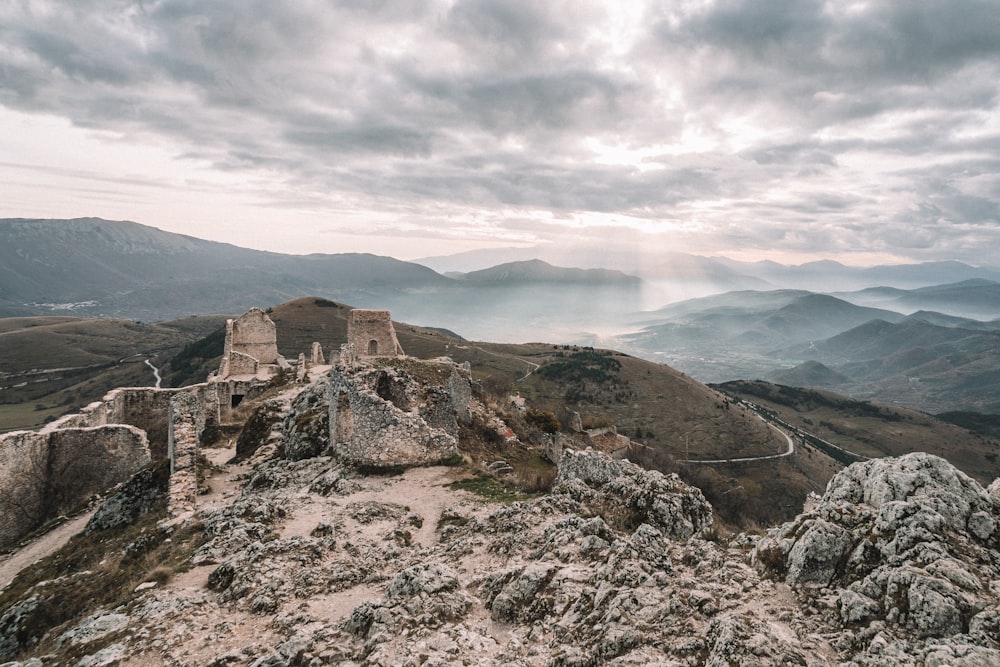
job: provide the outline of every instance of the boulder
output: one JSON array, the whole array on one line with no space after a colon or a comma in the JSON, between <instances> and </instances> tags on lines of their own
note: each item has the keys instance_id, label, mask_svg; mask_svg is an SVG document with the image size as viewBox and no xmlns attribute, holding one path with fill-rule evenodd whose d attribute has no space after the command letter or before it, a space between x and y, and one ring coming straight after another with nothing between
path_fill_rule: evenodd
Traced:
<instances>
[{"instance_id":1,"label":"boulder","mask_svg":"<svg viewBox=\"0 0 1000 667\"><path fill-rule=\"evenodd\" d=\"M712 508L699 489L687 485L675 474L665 475L657 471L646 470L628 461L614 459L606 454L589 449L585 451L566 450L561 457L553 490L553 494L565 494L583 503L617 527L632 529L645 522L661 531L666 537L674 539L689 539L713 525Z\"/></svg>"},{"instance_id":2,"label":"boulder","mask_svg":"<svg viewBox=\"0 0 1000 667\"><path fill-rule=\"evenodd\" d=\"M997 553L997 484L987 490L943 459L923 452L908 455L853 464L832 478L823 497L812 510L774 530L758 542L752 557L759 568L804 591L809 587L831 587L836 591L839 622L847 626L867 626L877 621L888 623L908 637L953 637L975 626L980 633L994 632L993 616L982 611L997 609L998 597L984 583L1000 579L1000 558Z\"/></svg>"}]
</instances>

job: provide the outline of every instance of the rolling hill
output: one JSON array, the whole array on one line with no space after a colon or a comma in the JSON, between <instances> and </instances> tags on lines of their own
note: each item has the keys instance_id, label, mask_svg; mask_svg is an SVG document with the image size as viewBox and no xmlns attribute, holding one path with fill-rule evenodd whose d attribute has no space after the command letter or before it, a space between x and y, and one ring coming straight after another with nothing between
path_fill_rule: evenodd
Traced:
<instances>
[{"instance_id":1,"label":"rolling hill","mask_svg":"<svg viewBox=\"0 0 1000 667\"><path fill-rule=\"evenodd\" d=\"M640 324L644 327L638 332L617 336L614 344L632 353L673 365L705 381L721 381L742 377L759 377L807 359L794 346L803 345L835 335L851 327L879 318L895 321L903 319L902 315L888 311L857 306L835 297L798 290L777 290L767 292L743 291L680 302L650 313Z\"/></svg>"},{"instance_id":2,"label":"rolling hill","mask_svg":"<svg viewBox=\"0 0 1000 667\"><path fill-rule=\"evenodd\" d=\"M859 398L888 402L934 413L961 410L995 413L1000 411L1000 332L979 327L943 326L930 321L957 322L952 318L922 315L909 317L896 323L874 320L822 341L782 350L782 357L804 357L830 367L838 376L837 381L829 382L816 381L808 386L833 388ZM791 378L781 373L769 376L783 382Z\"/></svg>"},{"instance_id":3,"label":"rolling hill","mask_svg":"<svg viewBox=\"0 0 1000 667\"><path fill-rule=\"evenodd\" d=\"M70 220L0 219L0 317L42 315L106 316L145 321L156 321L207 312L242 312L252 306L266 306L313 295L365 307L390 309L402 319L456 330L464 336L509 341L549 339L585 341L594 338L594 322L620 320L640 307L641 280L616 271L568 269L537 262L522 262L452 279L418 264L367 254L319 254L296 256L252 250L165 232L134 223L85 218Z\"/></svg>"},{"instance_id":4,"label":"rolling hill","mask_svg":"<svg viewBox=\"0 0 1000 667\"><path fill-rule=\"evenodd\" d=\"M455 276L463 281L492 286L549 285L590 285L602 287L613 287L638 288L641 283L640 279L615 270L601 269L586 269L557 267L540 260L529 260L502 264L485 269L462 274Z\"/></svg>"}]
</instances>

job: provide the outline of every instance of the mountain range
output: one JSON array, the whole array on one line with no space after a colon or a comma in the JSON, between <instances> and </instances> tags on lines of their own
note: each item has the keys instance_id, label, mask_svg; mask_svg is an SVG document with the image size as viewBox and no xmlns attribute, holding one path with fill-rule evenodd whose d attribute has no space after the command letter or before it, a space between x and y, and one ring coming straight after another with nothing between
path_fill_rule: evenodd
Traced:
<instances>
[{"instance_id":1,"label":"mountain range","mask_svg":"<svg viewBox=\"0 0 1000 667\"><path fill-rule=\"evenodd\" d=\"M617 337L613 345L644 357L658 359L705 381L720 382L735 379L767 379L790 385L834 389L858 398L889 402L931 412L958 410L1000 412L1000 319L976 320L922 309L908 315L892 310L862 306L847 300L857 295L843 292L839 297L800 290L776 290L767 292L743 291L685 301L646 314L638 331ZM979 280L913 290L890 290L895 299L926 306L924 299L953 294L957 311L976 303L981 312L996 314L990 303L1000 295L1000 284ZM857 300L864 303L873 290L865 290Z\"/></svg>"},{"instance_id":2,"label":"mountain range","mask_svg":"<svg viewBox=\"0 0 1000 667\"><path fill-rule=\"evenodd\" d=\"M996 332L1000 327L1000 274L953 261L860 269L829 261L792 266L686 255L573 248L510 248L422 260L426 265L367 254L318 254L297 256L253 250L169 233L135 223L83 218L74 220L0 219L0 316L75 315L158 321L205 313L237 313L255 305L267 306L307 296L393 311L396 318L424 326L444 328L466 339L502 342L544 341L613 347L672 366L703 381L720 382L740 378L799 379L862 397L894 402L925 410L1000 410L993 379L997 365ZM556 266L546 260L560 260L571 266Z\"/></svg>"}]
</instances>

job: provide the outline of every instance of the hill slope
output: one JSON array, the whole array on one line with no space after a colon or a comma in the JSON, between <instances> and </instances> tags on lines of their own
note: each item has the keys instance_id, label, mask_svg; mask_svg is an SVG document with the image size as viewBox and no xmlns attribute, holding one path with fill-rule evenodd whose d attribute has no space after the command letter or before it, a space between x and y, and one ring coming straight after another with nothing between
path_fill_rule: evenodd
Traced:
<instances>
[{"instance_id":1,"label":"hill slope","mask_svg":"<svg viewBox=\"0 0 1000 667\"><path fill-rule=\"evenodd\" d=\"M116 222L89 218L72 220L0 219L0 316L32 310L39 314L61 310L76 314L125 316L131 319L158 320L203 312L238 312L259 304L270 304L315 293L343 299L389 297L408 290L451 285L451 281L425 267L385 257L362 254L292 256L246 249L165 232L131 222Z\"/></svg>"},{"instance_id":2,"label":"hill slope","mask_svg":"<svg viewBox=\"0 0 1000 667\"><path fill-rule=\"evenodd\" d=\"M563 284L638 287L641 281L636 277L627 275L619 271L603 269L586 269L557 267L540 260L530 260L502 264L485 269L459 275L462 280L482 284L500 286L513 286L527 284Z\"/></svg>"},{"instance_id":3,"label":"hill slope","mask_svg":"<svg viewBox=\"0 0 1000 667\"><path fill-rule=\"evenodd\" d=\"M167 374L167 361L175 357L186 345L194 343L224 324L226 316L204 315L153 324L107 318L41 317L0 319L0 431L39 427L45 420L77 409L99 398L110 389L120 386L153 386L156 378L147 360Z\"/></svg>"},{"instance_id":4,"label":"hill slope","mask_svg":"<svg viewBox=\"0 0 1000 667\"><path fill-rule=\"evenodd\" d=\"M752 401L776 413L783 420L831 443L867 457L897 456L916 451L926 452L940 456L984 484L991 482L1000 475L1000 440L987 434L979 434L920 412L899 407L858 401L830 391L798 388L760 381L734 381L713 386L729 394Z\"/></svg>"}]
</instances>

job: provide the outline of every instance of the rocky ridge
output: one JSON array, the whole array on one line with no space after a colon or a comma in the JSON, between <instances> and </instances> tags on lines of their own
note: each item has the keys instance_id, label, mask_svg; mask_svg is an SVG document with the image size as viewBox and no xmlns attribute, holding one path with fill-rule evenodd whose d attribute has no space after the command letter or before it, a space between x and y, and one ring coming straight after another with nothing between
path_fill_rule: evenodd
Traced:
<instances>
[{"instance_id":1,"label":"rocky ridge","mask_svg":"<svg viewBox=\"0 0 1000 667\"><path fill-rule=\"evenodd\" d=\"M858 664L907 665L917 660L929 664L1000 664L1000 531L996 530L1000 500L1000 480L986 489L939 457L916 452L896 459L880 459L852 465L833 478L817 507L774 530L757 544L752 557L761 568L800 590L805 603L822 610L829 624L844 630L837 640L843 651L858 651Z\"/></svg>"},{"instance_id":2,"label":"rocky ridge","mask_svg":"<svg viewBox=\"0 0 1000 667\"><path fill-rule=\"evenodd\" d=\"M452 487L453 482L469 475L466 467L416 467L392 474L363 475L327 454L322 428L313 428L307 415L324 416L321 390L307 389L271 403L270 430L246 461L225 466L195 514L144 533L128 546L141 556L195 534L199 537L181 567L162 579L139 583L123 603L98 607L42 635L31 627L32 613L57 580L37 582L0 611L0 659L18 659L3 666L81 665L263 666L496 664L501 665L904 665L983 665L1000 663L999 485L985 489L939 458L922 454L857 464L836 475L816 507L762 537L742 534L726 541L714 534L711 509L700 492L679 480L594 451L565 450L550 494L504 505ZM151 502L133 483L111 498L93 534L121 530L117 517ZM100 575L93 570L61 574L83 580ZM224 460L234 452L221 450L214 457Z\"/></svg>"}]
</instances>

